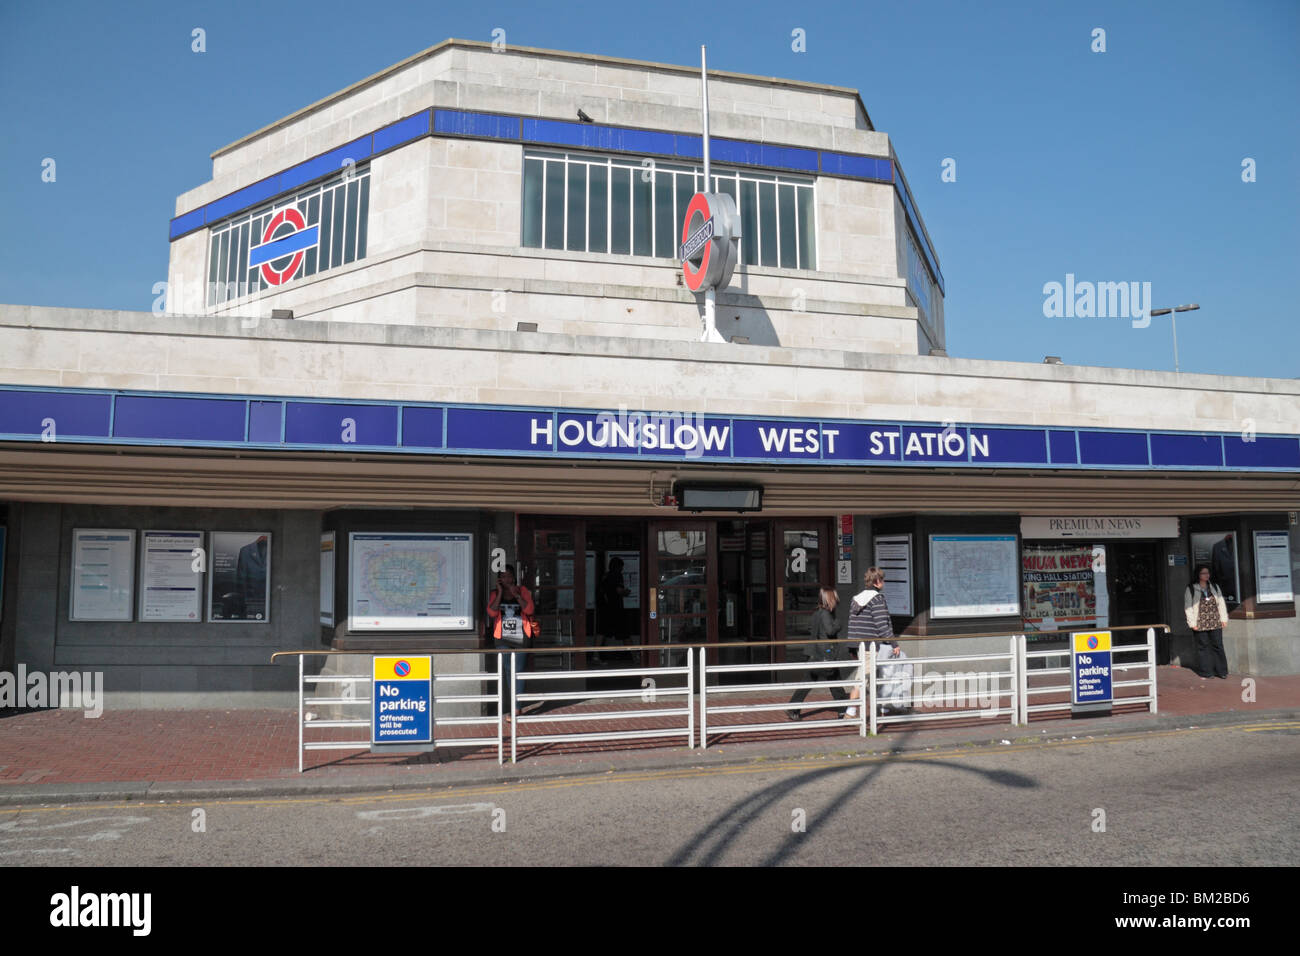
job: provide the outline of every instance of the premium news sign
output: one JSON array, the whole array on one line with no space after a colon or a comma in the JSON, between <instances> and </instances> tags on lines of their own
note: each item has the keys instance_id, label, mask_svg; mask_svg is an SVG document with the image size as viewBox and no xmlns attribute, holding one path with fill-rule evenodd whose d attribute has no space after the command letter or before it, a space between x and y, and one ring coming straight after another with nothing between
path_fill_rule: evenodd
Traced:
<instances>
[{"instance_id":1,"label":"premium news sign","mask_svg":"<svg viewBox=\"0 0 1300 956\"><path fill-rule=\"evenodd\" d=\"M1021 537L1028 540L1066 538L1092 539L1115 538L1179 538L1179 518L1166 516L1105 516L1055 515L1051 516L1021 516Z\"/></svg>"}]
</instances>

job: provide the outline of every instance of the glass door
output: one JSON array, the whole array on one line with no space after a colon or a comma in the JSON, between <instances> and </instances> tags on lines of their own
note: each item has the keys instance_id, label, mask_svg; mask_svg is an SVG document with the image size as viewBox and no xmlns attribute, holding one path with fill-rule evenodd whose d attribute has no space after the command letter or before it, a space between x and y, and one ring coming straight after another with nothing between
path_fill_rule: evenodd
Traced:
<instances>
[{"instance_id":1,"label":"glass door","mask_svg":"<svg viewBox=\"0 0 1300 956\"><path fill-rule=\"evenodd\" d=\"M533 642L534 647L583 647L586 642L586 610L588 603L588 581L591 558L575 550L575 543L582 540L579 523L573 520L537 518L521 527L520 539L521 561L521 578L532 594L541 634ZM534 656L531 666L538 670L573 669L573 654L543 654Z\"/></svg>"},{"instance_id":2,"label":"glass door","mask_svg":"<svg viewBox=\"0 0 1300 956\"><path fill-rule=\"evenodd\" d=\"M718 662L722 664L745 664L771 662L770 647L727 646L771 639L771 595L770 544L771 522L766 520L722 520L718 524ZM767 681L771 676L742 674L724 675L724 681Z\"/></svg>"},{"instance_id":3,"label":"glass door","mask_svg":"<svg viewBox=\"0 0 1300 956\"><path fill-rule=\"evenodd\" d=\"M589 651L582 666L608 668L642 666L642 653L624 649L645 643L642 638L642 606L645 599L642 570L644 525L638 521L588 519L585 534L588 559L586 588L588 599L586 623Z\"/></svg>"},{"instance_id":4,"label":"glass door","mask_svg":"<svg viewBox=\"0 0 1300 956\"><path fill-rule=\"evenodd\" d=\"M652 522L649 527L647 590L649 643L661 644L657 664L661 666L680 666L685 660L685 652L672 650L671 645L716 640L709 622L716 619L716 604L712 584L716 579L716 562L713 545L714 524L706 521L683 521L679 522Z\"/></svg>"},{"instance_id":5,"label":"glass door","mask_svg":"<svg viewBox=\"0 0 1300 956\"><path fill-rule=\"evenodd\" d=\"M822 587L833 587L830 523L822 519L807 520L782 520L775 522L774 532L778 547L775 571L777 579L774 640L802 640L811 637L812 618L819 605L819 592ZM781 648L777 647L777 660L795 660L808 658L806 647Z\"/></svg>"}]
</instances>

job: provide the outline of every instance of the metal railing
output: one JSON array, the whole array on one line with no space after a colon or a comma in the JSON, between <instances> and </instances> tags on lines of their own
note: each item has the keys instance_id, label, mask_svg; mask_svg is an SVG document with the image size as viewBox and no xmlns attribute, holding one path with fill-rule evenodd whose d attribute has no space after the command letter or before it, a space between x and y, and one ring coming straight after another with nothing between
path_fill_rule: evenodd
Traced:
<instances>
[{"instance_id":1,"label":"metal railing","mask_svg":"<svg viewBox=\"0 0 1300 956\"><path fill-rule=\"evenodd\" d=\"M373 698L345 692L349 688L371 684L372 677L361 675L309 675L304 672L306 656L374 656L371 651L293 651L274 653L271 658L295 655L298 659L298 771L303 773L305 752L312 750L368 750L372 747L369 733L364 739L307 740L307 731L365 728L368 732L373 724L369 709ZM431 727L433 731L432 747L497 746L499 764L503 763L504 745L502 709L502 659L498 657L495 672L432 674L435 690L439 682L447 684L472 682L495 684L495 693L457 694L434 694ZM436 716L436 708L439 703L448 705L496 702L497 716L475 717ZM362 706L367 708L365 718L342 717L321 719L309 716L305 706L309 702L314 705L344 708ZM437 727L480 726L496 724L496 735L491 737L438 736ZM343 684L346 690L338 697L305 697L308 684L315 686L326 684ZM420 651L421 655L438 651Z\"/></svg>"},{"instance_id":2,"label":"metal railing","mask_svg":"<svg viewBox=\"0 0 1300 956\"><path fill-rule=\"evenodd\" d=\"M856 722L860 735L866 736L867 687L866 670L860 663L867 652L864 642L857 642L858 660L806 661L785 663L733 664L710 665L704 660L700 694L700 748L708 749L708 717L726 714L758 714L777 711L787 713L793 710L862 707ZM832 701L829 705L823 701L812 702L755 703L709 706L710 695L742 693L780 692L784 694L797 689L846 688L857 687L860 693L857 700ZM861 669L859 677L838 680L725 685L720 683L710 687L707 680L712 675L737 674L778 671L812 672L818 670L842 671L849 668ZM789 720L777 723L725 724L720 733L747 733L789 730ZM829 641L821 643L837 644L845 642Z\"/></svg>"},{"instance_id":3,"label":"metal railing","mask_svg":"<svg viewBox=\"0 0 1300 956\"><path fill-rule=\"evenodd\" d=\"M640 667L605 669L544 671L516 670L518 652L509 652L512 689L516 678L524 683L593 678L641 679L641 687L632 689L560 691L511 694L510 717L512 725L511 742L511 761L517 762L517 746L559 742L589 742L685 736L688 747L694 747L694 708L695 648L687 647L685 666ZM522 713L523 708L535 703L606 701L639 699L647 703L657 703L660 697L686 697L682 707L624 709L597 711L580 711L568 714ZM530 724L588 721L611 722L685 717L684 727L675 726L567 733L520 734L519 729ZM683 687L660 687L656 678L675 676L684 677ZM532 649L533 654L558 653L575 653L572 648L559 649Z\"/></svg>"},{"instance_id":4,"label":"metal railing","mask_svg":"<svg viewBox=\"0 0 1300 956\"><path fill-rule=\"evenodd\" d=\"M496 747L498 764L504 763L507 713L510 725L510 759L517 763L520 745L683 738L689 748L695 745L697 670L700 747L708 748L711 717L714 735L744 734L795 729L789 720L725 723L726 715L762 715L767 713L860 707L852 721L813 721L803 727L840 727L863 736L877 733L880 725L960 719L1009 717L1012 725L1027 723L1031 715L1072 709L1070 684L1044 684L1039 678L1070 677L1069 649L1028 650L1026 634L991 633L896 636L898 642L1002 637L1009 640L1008 653L950 654L881 660L875 643L844 640L806 640L632 645L621 651L685 651L684 664L572 670L516 670L517 655L582 654L584 647L382 650L383 656L405 653L415 656L453 654L495 656L495 665L478 672L432 673L433 686L478 684L473 693L434 693L431 747ZM298 657L298 767L303 772L305 752L312 750L370 750L371 706L368 675L306 675L306 656L375 655L375 651L304 650L275 652L271 658ZM1151 713L1157 713L1155 634L1170 627L1158 624L1103 628L1114 634L1146 630L1143 643L1113 644L1112 688L1141 688L1138 694L1114 696L1115 705L1146 703ZM858 650L858 659L712 665L706 652L724 649L792 647L800 645L848 645ZM829 671L830 680L724 684L709 681L727 675ZM857 700L771 701L772 693L857 688ZM640 688L543 690L558 681L640 681ZM496 714L479 716L437 716L438 706L495 705ZM576 704L625 701L657 704L670 697L672 706L569 709ZM307 739L310 732L366 728L365 739ZM526 728L548 724L580 724L586 722L612 729L526 732ZM339 707L345 716L317 720L306 712L306 704ZM466 736L438 732L439 728L492 727L496 735ZM340 695L307 698L307 687L343 685ZM1068 666L1030 668L1030 662L1047 661L1065 657ZM1143 672L1137 679L1113 680L1114 673ZM644 722L649 717L657 726L619 727L619 723ZM1031 703L1032 698L1063 694L1065 699ZM347 715L349 707L366 707L364 718ZM759 700L732 702L737 694L759 695ZM834 672L857 668L857 675L836 677ZM681 686L664 686L660 679L681 680ZM953 665L976 665L976 671L955 670ZM1062 631L1050 637L1068 640L1071 632ZM516 678L524 685L518 696L513 693ZM1118 660L1140 654L1141 660ZM567 711L550 713L550 705ZM898 712L881 713L883 705Z\"/></svg>"},{"instance_id":5,"label":"metal railing","mask_svg":"<svg viewBox=\"0 0 1300 956\"><path fill-rule=\"evenodd\" d=\"M1024 720L1027 724L1030 714L1061 710L1070 710L1072 706L1071 668L1069 664L1071 648L1028 651L1026 635L1019 635L1018 640L1018 653L1021 663L1018 695ZM1113 696L1112 704L1148 703L1148 711L1153 714L1158 713L1158 696L1156 676L1156 630L1170 631L1167 625L1158 624L1153 626L1141 625L1105 628L1112 633L1145 630L1145 640L1141 643L1119 645L1112 642L1112 695L1118 688L1133 687L1145 687L1147 692L1137 695ZM1029 685L1030 674L1036 677L1050 677L1064 675L1068 680L1060 685ZM1066 666L1045 667L1028 670L1028 660L1048 660L1062 657L1066 659ZM1138 679L1119 681L1113 679L1116 671L1144 670L1146 675ZM1031 704L1031 696L1065 694L1066 700ZM1139 661L1116 662L1114 656L1143 653L1144 659Z\"/></svg>"},{"instance_id":6,"label":"metal railing","mask_svg":"<svg viewBox=\"0 0 1300 956\"><path fill-rule=\"evenodd\" d=\"M870 729L874 736L880 724L1009 716L1012 727L1020 723L1017 673L1022 669L1017 653L1017 640L1024 639L1017 635L1009 638L1008 653L1000 653L894 658L898 663L881 663L875 643L871 646L868 659L872 675ZM928 667L975 662L981 669L974 671L943 669L927 672ZM886 693L882 701L880 687L906 683L908 694ZM884 667L908 671L904 674L881 674ZM880 714L881 709L887 706L901 709L897 714ZM995 664L1005 664L1007 669L989 670L983 669ZM915 713L917 705L924 709L934 708L934 712ZM917 686L928 682L931 686L927 688Z\"/></svg>"}]
</instances>

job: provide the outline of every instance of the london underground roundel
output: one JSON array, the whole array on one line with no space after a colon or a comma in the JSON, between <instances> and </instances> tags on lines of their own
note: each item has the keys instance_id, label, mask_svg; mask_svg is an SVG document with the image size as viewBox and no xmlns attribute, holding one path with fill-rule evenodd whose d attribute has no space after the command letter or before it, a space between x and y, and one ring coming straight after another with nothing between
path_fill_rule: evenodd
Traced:
<instances>
[{"instance_id":1,"label":"london underground roundel","mask_svg":"<svg viewBox=\"0 0 1300 956\"><path fill-rule=\"evenodd\" d=\"M729 283L737 260L740 223L734 199L726 194L697 193L691 199L684 218L679 252L685 284L693 293L724 287Z\"/></svg>"},{"instance_id":2,"label":"london underground roundel","mask_svg":"<svg viewBox=\"0 0 1300 956\"><path fill-rule=\"evenodd\" d=\"M269 285L280 285L294 277L302 264L306 249L313 247L318 243L319 226L307 227L304 217L297 208L290 206L280 210L271 217L264 230L260 244L249 251L250 265L260 265L261 276Z\"/></svg>"}]
</instances>

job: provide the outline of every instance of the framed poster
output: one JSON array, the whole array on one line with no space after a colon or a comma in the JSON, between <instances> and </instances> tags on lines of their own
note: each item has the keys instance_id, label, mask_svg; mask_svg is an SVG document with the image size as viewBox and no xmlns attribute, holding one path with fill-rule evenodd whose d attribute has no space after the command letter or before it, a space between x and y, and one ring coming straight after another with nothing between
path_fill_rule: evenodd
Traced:
<instances>
[{"instance_id":1,"label":"framed poster","mask_svg":"<svg viewBox=\"0 0 1300 956\"><path fill-rule=\"evenodd\" d=\"M1193 578L1196 566L1204 564L1210 568L1212 582L1218 585L1222 591L1226 602L1230 605L1240 604L1240 593L1238 562L1238 543L1235 531L1219 532L1200 532L1191 534L1192 566Z\"/></svg>"},{"instance_id":2,"label":"framed poster","mask_svg":"<svg viewBox=\"0 0 1300 956\"><path fill-rule=\"evenodd\" d=\"M912 535L882 535L873 537L874 563L885 575L883 592L891 615L910 616L914 615L912 593Z\"/></svg>"},{"instance_id":3,"label":"framed poster","mask_svg":"<svg viewBox=\"0 0 1300 956\"><path fill-rule=\"evenodd\" d=\"M473 535L466 533L372 533L350 532L349 536L348 625L351 630L460 630L475 626L472 609Z\"/></svg>"},{"instance_id":4,"label":"framed poster","mask_svg":"<svg viewBox=\"0 0 1300 956\"><path fill-rule=\"evenodd\" d=\"M1055 541L1026 542L1022 546L1022 617L1026 631L1051 631L1098 627L1105 628L1109 623L1108 593L1105 574L1105 545Z\"/></svg>"},{"instance_id":5,"label":"framed poster","mask_svg":"<svg viewBox=\"0 0 1300 956\"><path fill-rule=\"evenodd\" d=\"M71 621L132 621L134 599L135 531L120 529L74 529L72 543L72 570L69 617Z\"/></svg>"},{"instance_id":6,"label":"framed poster","mask_svg":"<svg viewBox=\"0 0 1300 956\"><path fill-rule=\"evenodd\" d=\"M931 535L929 539L931 598L931 616L935 618L1008 616L1020 614L1017 535Z\"/></svg>"},{"instance_id":7,"label":"framed poster","mask_svg":"<svg viewBox=\"0 0 1300 956\"><path fill-rule=\"evenodd\" d=\"M334 627L335 617L334 602L335 598L336 540L336 532L330 531L321 534L320 539L319 613L319 624Z\"/></svg>"},{"instance_id":8,"label":"framed poster","mask_svg":"<svg viewBox=\"0 0 1300 956\"><path fill-rule=\"evenodd\" d=\"M1286 530L1278 531L1254 531L1254 543L1256 586L1256 603L1283 602L1294 602L1292 582L1289 535Z\"/></svg>"},{"instance_id":9,"label":"framed poster","mask_svg":"<svg viewBox=\"0 0 1300 956\"><path fill-rule=\"evenodd\" d=\"M271 532L226 531L222 532L210 532L210 556L208 582L208 621L213 622L238 623L269 623L269 597L271 577Z\"/></svg>"},{"instance_id":10,"label":"framed poster","mask_svg":"<svg viewBox=\"0 0 1300 956\"><path fill-rule=\"evenodd\" d=\"M202 622L203 576L201 558L204 534L199 531L143 531L141 535L139 621Z\"/></svg>"}]
</instances>

